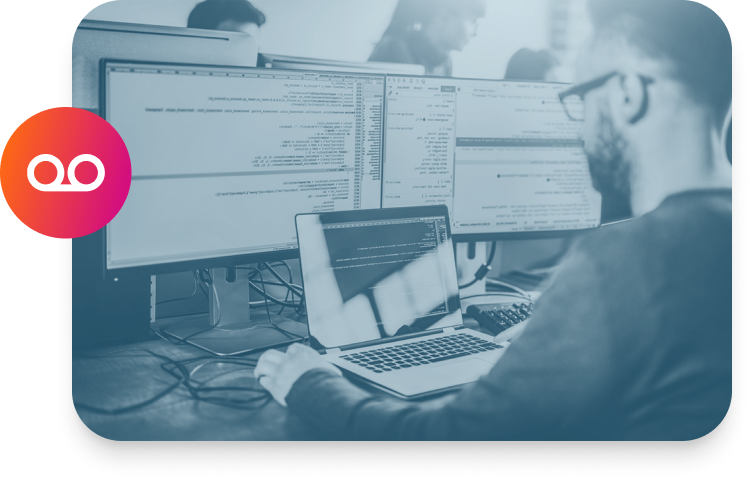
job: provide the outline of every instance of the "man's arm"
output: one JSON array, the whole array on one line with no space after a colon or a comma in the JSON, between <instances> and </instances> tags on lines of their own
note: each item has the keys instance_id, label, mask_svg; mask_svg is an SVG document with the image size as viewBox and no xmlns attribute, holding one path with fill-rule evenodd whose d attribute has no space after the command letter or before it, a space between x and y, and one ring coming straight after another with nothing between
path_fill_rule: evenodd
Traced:
<instances>
[{"instance_id":1,"label":"man's arm","mask_svg":"<svg viewBox=\"0 0 752 481\"><path fill-rule=\"evenodd\" d=\"M588 432L590 427L581 425L583 419L598 419L598 413L608 402L614 363L609 356L608 313L599 292L604 284L604 267L585 254L592 247L579 249L569 258L553 286L542 297L524 335L516 340L489 374L467 388L445 404L403 401L370 395L331 371L320 369L308 370L298 378L284 398L290 409L320 432L332 437L352 439L552 439L577 436L577 432Z\"/></svg>"}]
</instances>

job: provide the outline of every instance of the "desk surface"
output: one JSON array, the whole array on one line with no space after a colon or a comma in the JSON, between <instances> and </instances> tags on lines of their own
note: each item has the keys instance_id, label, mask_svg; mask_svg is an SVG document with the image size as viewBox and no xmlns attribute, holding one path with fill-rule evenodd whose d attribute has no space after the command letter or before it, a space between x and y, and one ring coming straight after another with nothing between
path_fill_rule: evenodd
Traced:
<instances>
[{"instance_id":1,"label":"desk surface","mask_svg":"<svg viewBox=\"0 0 752 481\"><path fill-rule=\"evenodd\" d=\"M217 362L221 359L190 345L170 343L153 335L156 340L120 346L108 347L74 353L72 368L73 398L76 402L103 409L112 410L134 405L156 397L179 380L161 367L166 361L152 354L156 354L177 361L200 359L187 366L190 371L204 364L191 378L207 387L231 387L254 388L260 391L234 393L225 391L205 394L225 398L229 396L245 398L265 393L253 375L253 366ZM92 431L106 438L116 440L304 440L315 439L315 435L266 394L266 402L257 402L237 408L198 400L192 397L186 386L181 384L154 403L122 414L102 414L77 407L80 418ZM273 316L276 323L296 332L305 333L305 325L285 317ZM206 314L168 320L162 326L172 323L206 325ZM238 356L250 360L257 360L260 354ZM261 330L260 338L266 338L271 329ZM272 339L286 338L278 333Z\"/></svg>"},{"instance_id":2,"label":"desk surface","mask_svg":"<svg viewBox=\"0 0 752 481\"><path fill-rule=\"evenodd\" d=\"M254 409L241 409L208 403L194 399L182 384L152 404L123 414L100 414L83 409L77 410L81 420L96 434L112 440L313 440L321 438L287 410L272 400ZM160 367L165 362L145 350L179 361L208 356L205 352L189 345L175 345L160 339L142 343L98 349L76 354L73 360L73 399L77 402L106 409L115 409L139 403L154 397L177 381ZM224 386L260 387L253 376L253 367L213 363L202 369L202 376L195 376L199 381L220 382ZM468 319L465 327L479 329L474 320ZM382 394L374 388L364 388L372 392ZM258 359L257 355L244 356L249 359Z\"/></svg>"}]
</instances>

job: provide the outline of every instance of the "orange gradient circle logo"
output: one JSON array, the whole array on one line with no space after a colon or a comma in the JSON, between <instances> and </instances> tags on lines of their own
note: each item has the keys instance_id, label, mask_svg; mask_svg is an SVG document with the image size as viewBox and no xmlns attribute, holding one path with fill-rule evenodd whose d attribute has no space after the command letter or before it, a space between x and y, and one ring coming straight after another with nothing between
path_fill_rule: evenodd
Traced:
<instances>
[{"instance_id":1,"label":"orange gradient circle logo","mask_svg":"<svg viewBox=\"0 0 752 481\"><path fill-rule=\"evenodd\" d=\"M85 110L64 107L47 110L33 116L16 129L5 148L0 165L0 180L5 198L15 215L26 225L37 232L54 238L75 238L90 234L104 227L120 210L128 195L131 179L131 166L127 148L116 130L102 118Z\"/></svg>"}]
</instances>

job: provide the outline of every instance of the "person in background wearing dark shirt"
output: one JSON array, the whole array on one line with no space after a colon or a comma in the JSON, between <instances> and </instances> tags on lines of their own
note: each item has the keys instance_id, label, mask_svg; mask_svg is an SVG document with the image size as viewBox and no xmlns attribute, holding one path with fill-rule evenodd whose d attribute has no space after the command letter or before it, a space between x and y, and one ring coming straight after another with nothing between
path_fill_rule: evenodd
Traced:
<instances>
[{"instance_id":1,"label":"person in background wearing dark shirt","mask_svg":"<svg viewBox=\"0 0 752 481\"><path fill-rule=\"evenodd\" d=\"M546 50L535 51L528 48L523 48L514 53L507 64L504 79L511 80L556 81L555 69L559 66L559 61L553 54Z\"/></svg>"},{"instance_id":2,"label":"person in background wearing dark shirt","mask_svg":"<svg viewBox=\"0 0 752 481\"><path fill-rule=\"evenodd\" d=\"M369 61L424 65L427 75L442 76L451 76L452 72L451 51L461 51L476 33L477 21L485 15L485 0L400 0L396 7L390 24L370 56Z\"/></svg>"},{"instance_id":3,"label":"person in background wearing dark shirt","mask_svg":"<svg viewBox=\"0 0 752 481\"><path fill-rule=\"evenodd\" d=\"M188 16L187 27L192 28L227 31L246 33L254 37L260 46L260 29L266 22L265 15L246 0L206 0L197 4ZM257 62L257 66L265 66L266 59L259 53Z\"/></svg>"},{"instance_id":4,"label":"person in background wearing dark shirt","mask_svg":"<svg viewBox=\"0 0 752 481\"><path fill-rule=\"evenodd\" d=\"M731 41L723 22L705 6L685 0L600 0L589 3L595 34L582 53L576 69L577 84L561 95L571 117L584 118L581 131L595 187L605 195L623 196L631 206L635 219L594 231L579 240L540 299L524 333L513 342L490 373L442 404L407 402L367 393L352 385L310 348L295 344L284 353L274 350L263 353L255 372L260 384L323 437L364 439L659 440L691 440L711 432L724 418L731 400L732 245L731 166L725 157L721 130L731 103ZM568 104L566 93L584 98L584 108Z\"/></svg>"}]
</instances>

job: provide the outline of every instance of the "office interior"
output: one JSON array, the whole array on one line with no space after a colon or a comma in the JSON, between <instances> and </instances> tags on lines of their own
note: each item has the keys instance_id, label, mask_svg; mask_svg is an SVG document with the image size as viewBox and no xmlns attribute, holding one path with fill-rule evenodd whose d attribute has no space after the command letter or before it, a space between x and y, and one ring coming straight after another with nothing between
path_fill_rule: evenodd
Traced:
<instances>
[{"instance_id":1,"label":"office interior","mask_svg":"<svg viewBox=\"0 0 752 481\"><path fill-rule=\"evenodd\" d=\"M453 76L462 78L503 79L509 58L520 49L553 50L562 60L556 70L557 80L565 83L573 81L574 54L590 32L585 0L535 0L530 2L494 1L488 3L485 17L480 22L476 36L461 52L451 52L454 68ZM286 56L360 63L366 60L388 24L397 1L368 0L355 2L328 0L311 2L303 0L269 1L260 0L252 3L267 16L263 34L263 43L258 47L261 52ZM546 272L561 256L569 241L563 237L546 239L507 240L498 242L497 253L492 262L492 275L515 272L516 280L526 287L539 283ZM183 27L190 12L197 3L192 0L163 0L146 6L139 2L127 0L102 4L87 15L86 20ZM190 275L183 273L172 273L158 276L157 302L178 297L191 292L193 281ZM201 297L197 296L183 302L160 305L160 318L208 312L208 307ZM489 246L478 246L487 251ZM294 261L290 264L299 271Z\"/></svg>"},{"instance_id":2,"label":"office interior","mask_svg":"<svg viewBox=\"0 0 752 481\"><path fill-rule=\"evenodd\" d=\"M259 393L240 400L224 392L210 398L203 393L187 399L173 400L175 386L154 374L161 365L143 352L171 357L153 346L169 346L171 354L210 359L202 369L222 377L222 355L256 355L268 348L282 349L294 342L310 342L302 291L303 277L294 239L265 250L260 245L213 250L211 254L165 256L165 248L150 258L134 247L143 237L128 237L128 231L143 229L137 217L165 199L139 190L147 181L159 182L159 166L153 172L135 173L131 195L146 205L125 210L101 233L74 241L73 322L74 362L74 400L82 407L78 413L92 430L112 439L319 439L315 433L289 419L286 411ZM258 38L239 32L187 29L186 22L196 0L165 0L151 3L123 0L96 7L81 23L73 43L73 106L93 111L117 126L127 143L132 135L140 135L138 122L128 123L129 91L116 81L134 71L161 76L162 70L173 69L176 76L226 75L257 78L267 72L293 81L336 82L343 78L381 93L377 125L365 129L382 129L370 148L376 150L378 173L370 179L378 192L362 193L358 209L415 206L386 200L390 146L388 109L390 82L395 94L401 82L428 85L482 85L501 86L513 55L524 48L547 52L557 60L546 79L528 79L552 87L550 99L574 80L575 53L590 31L584 0L530 0L525 2L490 0L466 48L451 52L452 77L441 81L418 65L368 63L368 58L389 23L398 0L256 0L252 3L267 16ZM626 217L601 211L600 197L588 190L580 195L589 212L566 225L537 232L458 227L453 248L463 303L464 325L488 334L490 329L471 316L471 304L497 303L531 305L553 276L575 238L604 223L623 221ZM253 323L270 322L276 330L231 333L202 345L195 333L248 320ZM267 225L242 225L231 232L272 230L282 223L294 232L294 216L274 214L274 203L260 203L257 209L269 209ZM225 222L243 223L241 219L215 218L210 224L186 226L212 243L212 231ZM104 379L125 368L117 362L134 363L141 379ZM161 419L166 413L185 422L182 428L166 427ZM191 145L213 148L212 139L199 132ZM154 141L160 156L169 157L175 146ZM152 233L167 232L171 227L155 216ZM145 146L129 146L135 166ZM169 79L154 92L169 94ZM227 361L227 365L247 367L242 361ZM175 223L196 221L176 216ZM296 213L308 214L310 203ZM92 363L104 354L105 364ZM163 393L171 404L160 405Z\"/></svg>"}]
</instances>

